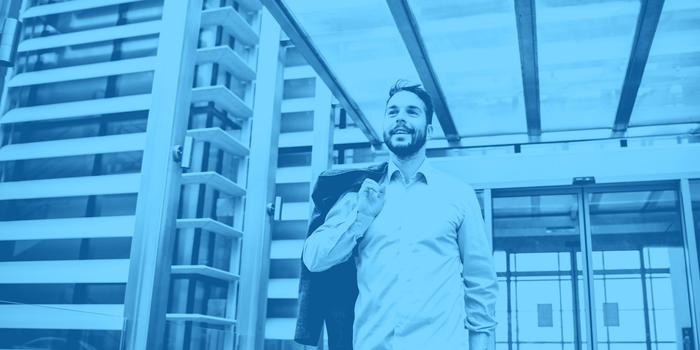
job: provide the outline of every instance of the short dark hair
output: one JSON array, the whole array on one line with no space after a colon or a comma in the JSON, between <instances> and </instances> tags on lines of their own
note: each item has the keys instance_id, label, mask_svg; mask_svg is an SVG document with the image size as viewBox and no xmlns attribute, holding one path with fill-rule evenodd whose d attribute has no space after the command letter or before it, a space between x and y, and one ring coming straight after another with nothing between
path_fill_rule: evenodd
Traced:
<instances>
[{"instance_id":1,"label":"short dark hair","mask_svg":"<svg viewBox=\"0 0 700 350\"><path fill-rule=\"evenodd\" d=\"M387 99L386 103L397 93L401 91L405 91L410 92L414 94L420 98L423 102L425 106L425 112L427 120L427 124L432 124L433 112L433 107L432 98L430 94L423 88L421 84L412 84L405 80L399 78L389 91L389 96Z\"/></svg>"}]
</instances>

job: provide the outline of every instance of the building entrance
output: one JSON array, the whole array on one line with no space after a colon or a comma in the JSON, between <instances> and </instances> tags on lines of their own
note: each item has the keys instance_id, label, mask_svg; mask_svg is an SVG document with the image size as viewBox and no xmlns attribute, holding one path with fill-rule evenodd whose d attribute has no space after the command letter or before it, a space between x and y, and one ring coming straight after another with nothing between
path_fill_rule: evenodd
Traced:
<instances>
[{"instance_id":1,"label":"building entrance","mask_svg":"<svg viewBox=\"0 0 700 350\"><path fill-rule=\"evenodd\" d=\"M688 263L682 219L682 203L677 182L660 183L576 186L492 191L493 239L500 290L498 309L497 349L693 349Z\"/></svg>"}]
</instances>

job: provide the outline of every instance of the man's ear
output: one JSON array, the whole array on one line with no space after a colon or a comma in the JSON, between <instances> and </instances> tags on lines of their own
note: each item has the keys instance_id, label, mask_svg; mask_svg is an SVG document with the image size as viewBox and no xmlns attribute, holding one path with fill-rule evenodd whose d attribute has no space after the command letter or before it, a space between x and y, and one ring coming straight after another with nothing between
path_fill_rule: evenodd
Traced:
<instances>
[{"instance_id":1,"label":"man's ear","mask_svg":"<svg viewBox=\"0 0 700 350\"><path fill-rule=\"evenodd\" d=\"M432 124L428 124L426 128L426 137L427 139L431 139L433 134L433 124L431 123Z\"/></svg>"}]
</instances>

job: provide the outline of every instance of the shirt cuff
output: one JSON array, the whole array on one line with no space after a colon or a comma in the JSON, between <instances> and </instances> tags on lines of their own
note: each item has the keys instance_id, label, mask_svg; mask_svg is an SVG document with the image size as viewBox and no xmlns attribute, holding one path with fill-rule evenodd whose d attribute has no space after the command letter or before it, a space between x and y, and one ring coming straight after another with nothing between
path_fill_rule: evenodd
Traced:
<instances>
[{"instance_id":1,"label":"shirt cuff","mask_svg":"<svg viewBox=\"0 0 700 350\"><path fill-rule=\"evenodd\" d=\"M354 227L358 230L354 234L354 238L356 242L363 237L365 233L373 221L375 217L361 213L358 210L356 213L356 217L354 223Z\"/></svg>"},{"instance_id":2,"label":"shirt cuff","mask_svg":"<svg viewBox=\"0 0 700 350\"><path fill-rule=\"evenodd\" d=\"M470 321L468 316L464 323L464 328L469 330L470 333L483 333L490 334L492 330L496 328L497 323L494 319L490 322L483 322L485 324L477 325Z\"/></svg>"}]
</instances>

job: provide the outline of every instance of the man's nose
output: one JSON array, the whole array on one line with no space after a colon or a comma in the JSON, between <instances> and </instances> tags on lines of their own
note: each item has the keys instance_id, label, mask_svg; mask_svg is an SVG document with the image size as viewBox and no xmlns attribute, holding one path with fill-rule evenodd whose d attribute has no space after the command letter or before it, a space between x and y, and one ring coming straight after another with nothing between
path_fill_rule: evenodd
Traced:
<instances>
[{"instance_id":1,"label":"man's nose","mask_svg":"<svg viewBox=\"0 0 700 350\"><path fill-rule=\"evenodd\" d=\"M404 123L405 123L406 119L406 112L403 110L399 110L397 114L396 119L397 123L400 121Z\"/></svg>"}]
</instances>

